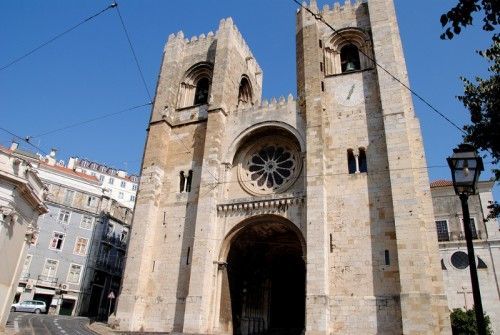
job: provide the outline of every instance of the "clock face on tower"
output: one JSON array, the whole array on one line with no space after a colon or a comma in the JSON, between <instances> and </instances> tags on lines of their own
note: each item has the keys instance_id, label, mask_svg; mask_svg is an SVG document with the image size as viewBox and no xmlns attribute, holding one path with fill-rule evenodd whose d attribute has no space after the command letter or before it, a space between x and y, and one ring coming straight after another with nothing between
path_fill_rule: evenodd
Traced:
<instances>
[{"instance_id":1,"label":"clock face on tower","mask_svg":"<svg viewBox=\"0 0 500 335\"><path fill-rule=\"evenodd\" d=\"M362 82L359 80L349 79L344 81L336 87L335 92L335 97L338 103L344 106L349 106L347 107L355 106L359 105L364 99L364 92Z\"/></svg>"}]
</instances>

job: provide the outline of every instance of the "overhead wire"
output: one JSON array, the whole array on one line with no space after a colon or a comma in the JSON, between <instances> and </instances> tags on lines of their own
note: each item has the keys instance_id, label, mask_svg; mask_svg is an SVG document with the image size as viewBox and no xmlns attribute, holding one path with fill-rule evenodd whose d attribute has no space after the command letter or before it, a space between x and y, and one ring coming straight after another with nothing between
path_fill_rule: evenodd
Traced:
<instances>
[{"instance_id":1,"label":"overhead wire","mask_svg":"<svg viewBox=\"0 0 500 335\"><path fill-rule=\"evenodd\" d=\"M117 11L121 24L122 27L126 37L137 68L143 85L151 103L153 100L147 85L136 53L132 42L124 21L117 3L115 1L114 4Z\"/></svg>"},{"instance_id":2,"label":"overhead wire","mask_svg":"<svg viewBox=\"0 0 500 335\"><path fill-rule=\"evenodd\" d=\"M92 118L87 120L81 121L61 127L57 128L38 134L34 136L29 136L29 138L37 138L58 132L89 123L99 120L103 119L120 114L147 106L151 105L153 103L149 102L144 104L135 106L118 111L103 115Z\"/></svg>"},{"instance_id":3,"label":"overhead wire","mask_svg":"<svg viewBox=\"0 0 500 335\"><path fill-rule=\"evenodd\" d=\"M14 59L8 63L0 67L0 72L6 69L27 57L44 47L58 39L68 33L74 30L85 23L95 18L110 9L116 7L116 3L112 3L111 5L79 22L79 23L60 33L55 36L47 41L41 44L22 55Z\"/></svg>"},{"instance_id":4,"label":"overhead wire","mask_svg":"<svg viewBox=\"0 0 500 335\"><path fill-rule=\"evenodd\" d=\"M450 124L464 134L467 135L467 132L460 127L454 122L441 112L435 107L426 99L413 89L411 88L396 76L379 63L372 57L369 55L367 55L363 50L359 49L357 50L362 54L388 75L411 93L432 110L440 116ZM309 8L303 5L300 1L296 0L291 0L312 15L316 20L321 22L331 29L334 33L338 33L341 38L345 41L350 41L342 35L342 32L337 30L324 19L321 14L315 13Z\"/></svg>"},{"instance_id":5,"label":"overhead wire","mask_svg":"<svg viewBox=\"0 0 500 335\"><path fill-rule=\"evenodd\" d=\"M22 141L26 143L32 147L38 150L42 153L46 155L48 154L44 151L44 150L30 142L30 136L24 137L22 137L0 126L0 130L1 130Z\"/></svg>"}]
</instances>

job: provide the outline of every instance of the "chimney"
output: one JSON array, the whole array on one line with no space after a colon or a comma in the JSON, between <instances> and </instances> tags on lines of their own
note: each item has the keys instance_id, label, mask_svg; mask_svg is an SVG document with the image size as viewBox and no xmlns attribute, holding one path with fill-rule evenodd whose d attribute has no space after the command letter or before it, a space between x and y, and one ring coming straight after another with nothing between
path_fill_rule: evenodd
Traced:
<instances>
[{"instance_id":1,"label":"chimney","mask_svg":"<svg viewBox=\"0 0 500 335\"><path fill-rule=\"evenodd\" d=\"M71 169L75 169L76 164L78 159L74 157L70 157L68 161L67 168Z\"/></svg>"},{"instance_id":2,"label":"chimney","mask_svg":"<svg viewBox=\"0 0 500 335\"><path fill-rule=\"evenodd\" d=\"M18 146L19 146L18 142L17 142L13 140L10 147L10 150L13 151L17 150Z\"/></svg>"},{"instance_id":3,"label":"chimney","mask_svg":"<svg viewBox=\"0 0 500 335\"><path fill-rule=\"evenodd\" d=\"M49 155L51 158L55 159L57 150L58 149L52 148Z\"/></svg>"}]
</instances>

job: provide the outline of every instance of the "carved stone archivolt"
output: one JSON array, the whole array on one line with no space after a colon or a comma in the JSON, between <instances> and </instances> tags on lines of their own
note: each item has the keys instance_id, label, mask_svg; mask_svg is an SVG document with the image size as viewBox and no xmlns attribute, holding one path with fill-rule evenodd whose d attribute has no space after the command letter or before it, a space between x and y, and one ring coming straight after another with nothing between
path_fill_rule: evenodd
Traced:
<instances>
[{"instance_id":1,"label":"carved stone archivolt","mask_svg":"<svg viewBox=\"0 0 500 335\"><path fill-rule=\"evenodd\" d=\"M281 136L268 136L259 140L244 151L240 157L242 157L238 169L238 178L241 185L248 193L255 195L265 195L285 192L297 179L300 173L302 166L302 162L299 148L293 142L286 138Z\"/></svg>"}]
</instances>

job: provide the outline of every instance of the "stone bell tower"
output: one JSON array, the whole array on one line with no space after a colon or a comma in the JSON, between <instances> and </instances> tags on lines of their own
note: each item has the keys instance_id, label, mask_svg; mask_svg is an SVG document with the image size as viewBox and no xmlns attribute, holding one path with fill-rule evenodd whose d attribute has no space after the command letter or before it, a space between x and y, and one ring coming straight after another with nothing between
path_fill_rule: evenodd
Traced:
<instances>
[{"instance_id":1,"label":"stone bell tower","mask_svg":"<svg viewBox=\"0 0 500 335\"><path fill-rule=\"evenodd\" d=\"M221 139L227 126L226 117L231 110L252 105L260 101L262 88L262 72L232 19L221 20L217 31L186 39L182 32L170 35L165 47L143 160L141 181L135 209L134 226L129 247L122 291L120 296L117 317L121 329L131 330L178 331L197 331L206 321L210 292L210 273L206 267L213 267L213 261L206 256L211 252L212 246L211 234L216 227L216 198L221 180Z\"/></svg>"},{"instance_id":2,"label":"stone bell tower","mask_svg":"<svg viewBox=\"0 0 500 335\"><path fill-rule=\"evenodd\" d=\"M261 102L262 71L230 17L220 22L217 32L186 39L181 32L170 36L165 48L148 134L122 289L119 295L117 314L113 321L120 330L196 334L285 334L289 335L370 334L450 334L449 322L440 269L431 198L420 129L408 90L381 69L380 65L408 86L405 62L392 0L374 0L352 3L348 0L342 6L337 4L319 9L315 0L307 7L335 27L335 32L302 8L297 13L296 30L298 99L281 97Z\"/></svg>"},{"instance_id":3,"label":"stone bell tower","mask_svg":"<svg viewBox=\"0 0 500 335\"><path fill-rule=\"evenodd\" d=\"M315 1L311 1L310 10L321 15L335 30L320 22L303 8L297 13L297 67L299 107L305 118L307 150L306 161L309 176L307 186L308 262L315 262L314 266L308 266L306 306L307 323L315 324L320 333L446 334L450 333L448 312L439 264L433 212L424 152L419 122L415 115L409 90L384 71L381 66L409 87L406 68L393 0L370 0L366 3L347 0L343 6L337 4L319 10ZM377 319L376 323L365 322L370 316Z\"/></svg>"}]
</instances>

